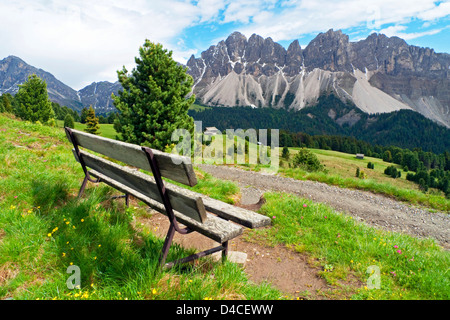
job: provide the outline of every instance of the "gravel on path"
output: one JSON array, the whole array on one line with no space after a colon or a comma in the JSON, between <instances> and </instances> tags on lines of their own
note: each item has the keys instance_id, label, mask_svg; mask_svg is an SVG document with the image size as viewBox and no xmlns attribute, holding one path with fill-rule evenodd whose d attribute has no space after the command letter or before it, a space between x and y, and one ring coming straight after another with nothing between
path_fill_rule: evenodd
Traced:
<instances>
[{"instance_id":1,"label":"gravel on path","mask_svg":"<svg viewBox=\"0 0 450 320\"><path fill-rule=\"evenodd\" d=\"M450 214L445 212L436 212L410 205L383 195L365 191L342 188L325 184L320 182L299 180L278 175L243 170L235 167L200 164L199 168L215 177L237 182L241 190L241 204L250 204L258 202L264 192L271 191L291 193L318 202L324 203L332 207L336 210L351 215L356 219L372 226L396 232L406 233L415 237L428 238L433 238L446 249L450 250Z\"/></svg>"}]
</instances>

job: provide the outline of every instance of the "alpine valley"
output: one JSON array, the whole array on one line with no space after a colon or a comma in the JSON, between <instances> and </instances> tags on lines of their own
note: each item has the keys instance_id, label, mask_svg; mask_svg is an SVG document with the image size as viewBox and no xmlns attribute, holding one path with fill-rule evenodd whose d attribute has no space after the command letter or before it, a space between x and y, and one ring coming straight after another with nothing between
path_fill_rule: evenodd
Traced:
<instances>
[{"instance_id":1,"label":"alpine valley","mask_svg":"<svg viewBox=\"0 0 450 320\"><path fill-rule=\"evenodd\" d=\"M208 106L209 118L199 112L190 112L193 116L206 121L215 118L211 115L217 110L222 120L229 114L220 107L248 107L252 109L266 109L297 114L291 117L283 115L288 120L300 122L306 120L310 122L305 128L290 122L280 129L304 131L311 134L349 134L358 138L363 132L375 134L379 131L400 133L411 124L410 130L433 131L445 151L450 144L450 53L437 53L432 49L409 45L402 39L374 33L363 40L351 42L346 34L332 30L317 35L304 49L296 39L286 48L270 39L254 34L249 38L238 32L234 32L225 40L211 46L198 57L191 56L187 63L188 72L194 79L193 91L197 104ZM7 93L16 94L19 84L23 83L30 74L35 73L46 81L51 100L79 111L84 107L93 106L97 113L106 113L115 110L110 95L121 89L120 83L96 82L78 91L72 89L47 72L29 65L17 57L10 56L0 61L0 94ZM336 106L322 103L323 97L332 95ZM395 144L395 138L386 134L386 139ZM308 126L317 128L312 133L305 130ZM240 124L229 122L225 124L235 127ZM352 131L338 128L360 128ZM274 117L273 112L266 112L267 116ZM420 142L421 132L415 132ZM313 108L327 108L319 111Z\"/></svg>"}]
</instances>

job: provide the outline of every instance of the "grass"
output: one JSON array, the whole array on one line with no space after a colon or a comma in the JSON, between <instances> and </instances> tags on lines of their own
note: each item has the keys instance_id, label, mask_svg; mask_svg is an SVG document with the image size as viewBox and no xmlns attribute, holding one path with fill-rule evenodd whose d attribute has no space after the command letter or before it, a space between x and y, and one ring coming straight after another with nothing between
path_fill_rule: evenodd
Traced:
<instances>
[{"instance_id":1,"label":"grass","mask_svg":"<svg viewBox=\"0 0 450 320\"><path fill-rule=\"evenodd\" d=\"M449 274L450 256L449 252L445 251L432 240L421 240L405 235L376 229L355 221L350 217L337 212L328 206L283 193L265 193L266 202L261 209L262 213L272 218L272 228L250 231L247 236L249 241L259 241L268 245L282 244L298 252L307 254L312 264L322 270L319 274L331 284L339 286L341 282L350 279L353 275L364 284L353 293L352 299L421 299L432 300L437 299L448 300L450 296L450 278ZM367 282L373 269L380 272L380 289L371 289L371 282Z\"/></svg>"},{"instance_id":2,"label":"grass","mask_svg":"<svg viewBox=\"0 0 450 320\"><path fill-rule=\"evenodd\" d=\"M83 175L81 167L75 162L63 130L24 122L0 114L0 298L29 299L151 299L250 299L267 300L283 298L282 294L267 284L255 285L249 281L243 269L231 262L219 263L203 258L196 268L175 268L169 271L160 271L156 266L163 240L155 236L147 225L138 222L150 214L138 202L126 209L121 201L108 200L116 191L103 185L96 187L90 185L81 201L75 198ZM268 246L283 245L298 253L306 255L312 266L320 269L318 274L330 284L342 289L343 294L331 297L339 300L350 295L350 299L401 299L446 300L450 299L449 254L431 240L421 240L405 235L374 229L324 205L284 193L270 193L265 195L266 201L260 212L272 218L272 227L245 231L244 238ZM192 189L230 203L234 201L239 190L235 184L218 180L196 169L200 183ZM67 272L70 265L80 266L81 284L79 289L69 289L66 283L70 276ZM168 261L190 253L181 247L173 246ZM369 273L379 270L380 289L371 289L368 280L378 275ZM350 185L354 179L342 177L343 181L335 180L334 184ZM290 174L305 175L294 171ZM354 277L358 283L351 282Z\"/></svg>"},{"instance_id":3,"label":"grass","mask_svg":"<svg viewBox=\"0 0 450 320\"><path fill-rule=\"evenodd\" d=\"M300 180L308 180L317 181L345 188L350 188L368 191L389 196L395 199L406 202L411 204L424 206L429 208L446 212L450 212L450 200L445 197L441 192L432 192L424 193L418 189L416 184L405 179L406 173L402 172L402 177L394 179L384 174L384 169L388 166L393 164L376 158L366 157L362 160L358 159L353 155L334 151L325 150L311 149L318 157L322 164L324 164L327 172L307 172L298 168L289 168L285 163L280 166L279 172L283 175ZM357 167L364 171L367 176L364 180L354 176ZM375 169L367 169L367 162L371 162L375 164ZM290 148L291 158L296 153L296 148Z\"/></svg>"},{"instance_id":4,"label":"grass","mask_svg":"<svg viewBox=\"0 0 450 320\"><path fill-rule=\"evenodd\" d=\"M162 271L156 266L164 240L155 236L147 226L136 222L141 217L148 217L149 213L136 202L129 209L123 206L123 201L109 200L117 192L104 185L96 187L90 185L82 199L75 198L83 176L82 168L75 162L63 130L24 122L5 115L0 116L0 298L29 299L167 299L282 299L281 293L266 284L254 285L249 282L242 268L230 262L223 263L215 262L210 258L202 259L196 269L186 266L174 268L169 271ZM234 185L220 183L208 175L204 175L196 189L231 202L232 193L238 190ZM80 267L81 283L79 289L68 289L67 282L71 276L67 271L70 266ZM172 246L167 261L192 253L180 247Z\"/></svg>"},{"instance_id":5,"label":"grass","mask_svg":"<svg viewBox=\"0 0 450 320\"><path fill-rule=\"evenodd\" d=\"M99 135L107 138L114 139L116 138L117 133L114 128L113 126L115 125L111 124L99 124L100 128L99 131ZM82 131L86 128L86 124L83 124L79 122L75 122L75 127L74 129ZM62 120L57 120L57 127L59 128L63 128L64 126L64 121Z\"/></svg>"}]
</instances>

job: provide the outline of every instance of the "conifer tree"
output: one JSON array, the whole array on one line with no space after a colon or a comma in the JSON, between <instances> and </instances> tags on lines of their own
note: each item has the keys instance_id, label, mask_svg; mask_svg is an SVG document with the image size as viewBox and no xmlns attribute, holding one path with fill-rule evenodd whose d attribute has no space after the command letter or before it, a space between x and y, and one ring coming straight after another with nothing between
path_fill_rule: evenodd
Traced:
<instances>
[{"instance_id":1,"label":"conifer tree","mask_svg":"<svg viewBox=\"0 0 450 320\"><path fill-rule=\"evenodd\" d=\"M68 127L73 129L74 127L74 119L70 114L66 114L65 118L64 119L64 127Z\"/></svg>"},{"instance_id":2,"label":"conifer tree","mask_svg":"<svg viewBox=\"0 0 450 320\"><path fill-rule=\"evenodd\" d=\"M86 123L86 120L88 112L88 108L84 107L83 108L81 111L80 122L81 123L83 124Z\"/></svg>"},{"instance_id":3,"label":"conifer tree","mask_svg":"<svg viewBox=\"0 0 450 320\"><path fill-rule=\"evenodd\" d=\"M86 120L86 129L85 127L84 131L92 134L99 134L98 129L99 131L100 126L99 125L99 121L98 117L95 116L95 110L90 106L87 113Z\"/></svg>"},{"instance_id":4,"label":"conifer tree","mask_svg":"<svg viewBox=\"0 0 450 320\"><path fill-rule=\"evenodd\" d=\"M135 58L136 66L129 75L125 67L117 74L124 91L112 96L116 107L120 111L115 123L115 128L121 135L121 139L128 142L147 146L161 150L172 143L171 138L172 132L176 129L185 129L193 134L193 118L187 114L189 108L195 100L195 95L187 96L191 91L193 83L192 77L186 73L186 69L172 59L172 51L168 51L160 44L156 44L146 40L139 50L139 57Z\"/></svg>"},{"instance_id":5,"label":"conifer tree","mask_svg":"<svg viewBox=\"0 0 450 320\"><path fill-rule=\"evenodd\" d=\"M46 123L55 117L51 102L48 96L46 82L34 74L29 76L27 81L23 84L19 86L19 90L15 97L18 104L16 112L16 115L26 121Z\"/></svg>"}]
</instances>

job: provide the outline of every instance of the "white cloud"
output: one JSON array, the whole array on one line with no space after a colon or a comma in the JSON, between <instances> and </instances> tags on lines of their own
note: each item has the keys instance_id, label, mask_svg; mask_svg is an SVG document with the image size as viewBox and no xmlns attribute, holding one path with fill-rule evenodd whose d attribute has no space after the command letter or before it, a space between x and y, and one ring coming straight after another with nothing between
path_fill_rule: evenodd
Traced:
<instances>
[{"instance_id":1,"label":"white cloud","mask_svg":"<svg viewBox=\"0 0 450 320\"><path fill-rule=\"evenodd\" d=\"M254 33L279 41L299 38L303 35L334 29L360 28L364 30L384 31L389 35L398 35L406 40L439 32L442 26L435 25L433 29L407 33L406 27L412 19L421 20L424 26L432 26L435 21L450 14L450 0L437 3L433 0L369 0L365 1L349 0L238 0L136 0L132 1L112 0L75 0L71 1L57 0L0 0L0 59L11 54L19 56L29 63L53 73L57 78L77 89L94 81L106 80L113 81L117 80L116 71L126 65L130 70L134 65L134 58L146 38L161 43L173 52L174 59L184 63L191 55L207 48L191 48L179 42L183 37L183 31L192 26L205 25L213 30L212 25L217 26L217 34L211 32L211 40L222 36L221 26L232 25L249 37Z\"/></svg>"},{"instance_id":2,"label":"white cloud","mask_svg":"<svg viewBox=\"0 0 450 320\"><path fill-rule=\"evenodd\" d=\"M286 1L276 14L264 16L264 10L254 14L253 23L242 27L242 31L247 35L255 33L265 36L270 36L276 41L293 39L305 34L323 32L329 29L343 29L359 27L364 27L369 30L379 30L386 24L403 24L408 23L415 19L425 20L439 18L448 15L448 2L436 5L433 0L401 0L397 1L387 0L371 0L367 1L345 0L340 1L326 0ZM243 21L251 19L249 11L246 18L243 12L239 16L239 20Z\"/></svg>"},{"instance_id":3,"label":"white cloud","mask_svg":"<svg viewBox=\"0 0 450 320\"><path fill-rule=\"evenodd\" d=\"M0 48L0 58L12 54L19 56L29 63L50 71L58 78L77 89L93 81L99 81L98 75L104 76L109 75L105 80L116 81L116 71L124 65L132 67L139 48L147 38L155 42L161 42L170 49L175 49L176 45L173 41L179 33L197 19L197 9L187 1L137 1L131 2L98 0L94 1L79 0L69 2L60 0L50 1L32 1L21 0L13 2L0 1L0 12L5 13L0 16L0 40L3 44Z\"/></svg>"},{"instance_id":4,"label":"white cloud","mask_svg":"<svg viewBox=\"0 0 450 320\"><path fill-rule=\"evenodd\" d=\"M435 6L428 10L426 10L418 14L417 17L422 20L429 21L445 17L449 15L450 15L450 1L447 1L440 3L436 6Z\"/></svg>"},{"instance_id":5,"label":"white cloud","mask_svg":"<svg viewBox=\"0 0 450 320\"><path fill-rule=\"evenodd\" d=\"M406 26L402 25L394 25L381 30L380 33L384 34L389 37L396 36L405 40L410 40L429 35L433 35L438 33L445 29L441 28L429 30L421 32L403 32L408 29L407 28Z\"/></svg>"}]
</instances>

